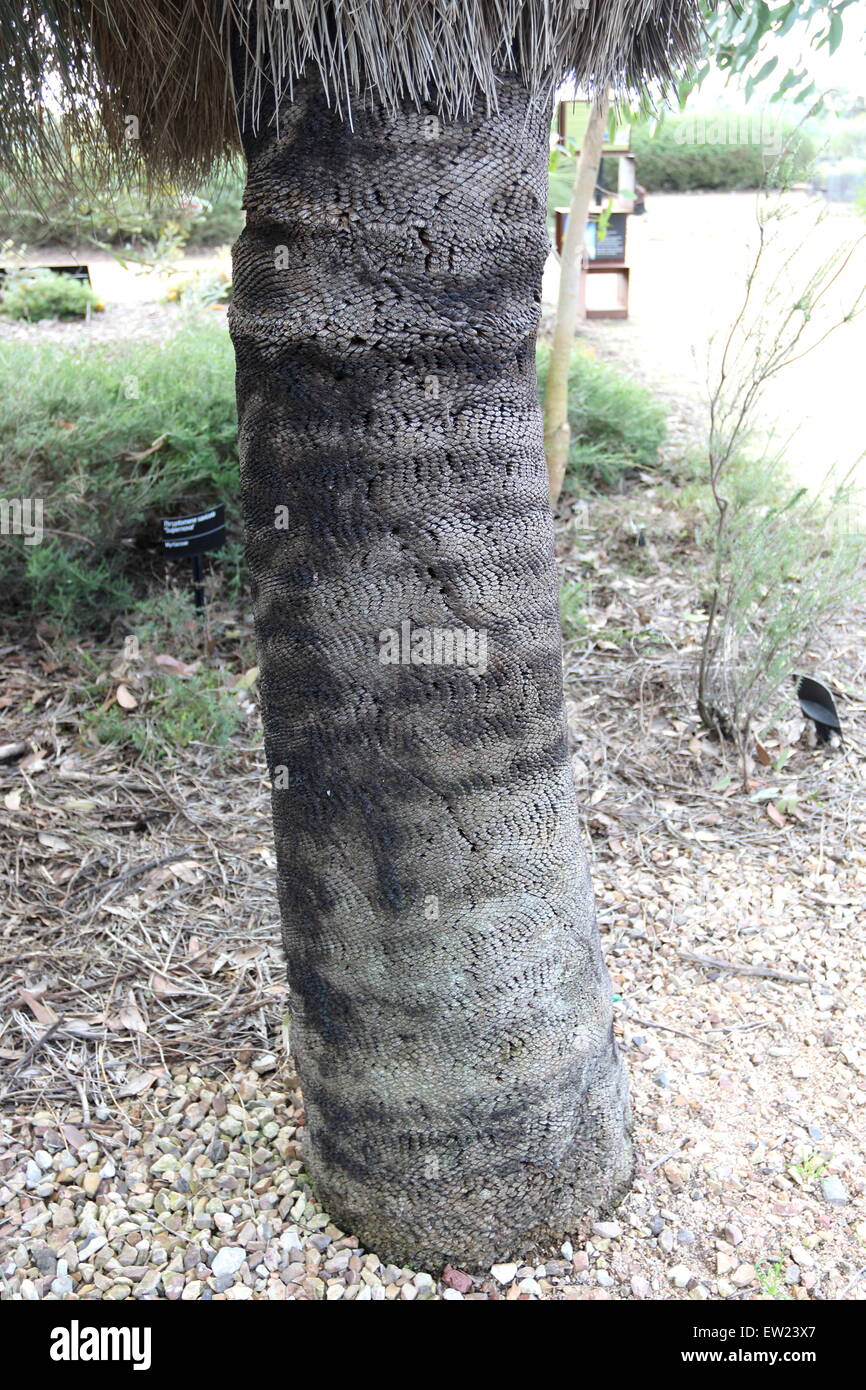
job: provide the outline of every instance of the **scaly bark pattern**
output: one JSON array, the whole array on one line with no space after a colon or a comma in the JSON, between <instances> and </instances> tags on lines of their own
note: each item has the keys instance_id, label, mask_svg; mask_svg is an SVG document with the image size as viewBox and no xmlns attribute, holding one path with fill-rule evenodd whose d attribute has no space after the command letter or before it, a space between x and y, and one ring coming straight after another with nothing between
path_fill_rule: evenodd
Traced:
<instances>
[{"instance_id":1,"label":"scaly bark pattern","mask_svg":"<svg viewBox=\"0 0 866 1390\"><path fill-rule=\"evenodd\" d=\"M331 1216L387 1260L430 1266L446 1261L473 1268L570 1232L620 1198L632 1174L626 1083L613 1038L609 981L603 965L565 744L556 582L534 354L544 256L548 112L533 109L516 79L502 78L499 111L443 126L423 113L356 109L352 128L330 111L315 81L302 84L274 130L248 139L247 225L235 248L231 330L236 348L242 476L277 846L279 891L291 994L292 1042L306 1102L310 1174ZM486 633L487 665L382 664L380 633L411 626Z\"/></svg>"}]
</instances>

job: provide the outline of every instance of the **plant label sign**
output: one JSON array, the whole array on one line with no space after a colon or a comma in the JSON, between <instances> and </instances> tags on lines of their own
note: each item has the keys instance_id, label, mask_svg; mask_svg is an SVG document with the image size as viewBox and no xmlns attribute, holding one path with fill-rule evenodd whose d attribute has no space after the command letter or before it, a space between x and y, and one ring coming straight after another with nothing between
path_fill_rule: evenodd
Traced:
<instances>
[{"instance_id":1,"label":"plant label sign","mask_svg":"<svg viewBox=\"0 0 866 1390\"><path fill-rule=\"evenodd\" d=\"M585 239L588 252L592 260L608 262L625 262L627 213L612 212L609 216L604 236L600 238L598 219L594 217L586 226Z\"/></svg>"},{"instance_id":2,"label":"plant label sign","mask_svg":"<svg viewBox=\"0 0 866 1390\"><path fill-rule=\"evenodd\" d=\"M162 520L163 540L164 549L172 556L193 556L221 548L225 542L225 504L218 504L214 507L192 516Z\"/></svg>"}]
</instances>

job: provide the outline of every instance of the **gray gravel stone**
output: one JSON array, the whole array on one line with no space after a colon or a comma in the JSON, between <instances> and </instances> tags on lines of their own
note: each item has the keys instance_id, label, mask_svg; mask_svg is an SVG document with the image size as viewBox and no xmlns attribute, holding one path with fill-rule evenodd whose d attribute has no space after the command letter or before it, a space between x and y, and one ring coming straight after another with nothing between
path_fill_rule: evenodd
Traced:
<instances>
[{"instance_id":1,"label":"gray gravel stone","mask_svg":"<svg viewBox=\"0 0 866 1390\"><path fill-rule=\"evenodd\" d=\"M836 1206L843 1206L847 1204L849 1194L839 1178L835 1175L830 1175L822 1180L821 1185L822 1193L825 1201Z\"/></svg>"},{"instance_id":2,"label":"gray gravel stone","mask_svg":"<svg viewBox=\"0 0 866 1390\"><path fill-rule=\"evenodd\" d=\"M240 1247L224 1247L216 1252L211 1265L211 1274L218 1279L222 1276L228 1274L234 1276L246 1258L246 1251Z\"/></svg>"}]
</instances>

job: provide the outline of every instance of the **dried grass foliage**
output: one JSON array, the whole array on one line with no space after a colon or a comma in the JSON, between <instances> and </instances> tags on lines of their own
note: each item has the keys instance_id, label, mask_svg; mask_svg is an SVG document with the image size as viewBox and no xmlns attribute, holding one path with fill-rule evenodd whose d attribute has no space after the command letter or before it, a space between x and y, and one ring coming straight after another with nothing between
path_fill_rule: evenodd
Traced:
<instances>
[{"instance_id":1,"label":"dried grass foliage","mask_svg":"<svg viewBox=\"0 0 866 1390\"><path fill-rule=\"evenodd\" d=\"M498 71L515 68L541 101L549 101L558 82L569 73L591 87L630 91L669 85L696 54L700 22L697 0L485 0L291 0L41 0L10 0L0 11L0 165L20 179L48 170L58 175L83 162L111 160L121 178L145 173L157 181L199 177L238 146L236 99L247 109L254 124L275 96L290 99L296 80L316 72L334 105L350 119L352 105L373 95L392 108L404 102L431 106L446 118L461 115L482 98L495 107ZM234 92L230 51L234 41L241 91ZM130 139L130 116L138 122L137 135Z\"/></svg>"}]
</instances>

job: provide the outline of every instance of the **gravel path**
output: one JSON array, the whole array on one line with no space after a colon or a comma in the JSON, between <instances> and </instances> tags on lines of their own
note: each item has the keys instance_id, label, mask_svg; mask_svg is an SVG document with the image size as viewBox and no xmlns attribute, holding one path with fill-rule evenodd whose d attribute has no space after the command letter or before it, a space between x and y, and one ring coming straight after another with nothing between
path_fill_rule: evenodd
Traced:
<instances>
[{"instance_id":1,"label":"gravel path","mask_svg":"<svg viewBox=\"0 0 866 1390\"><path fill-rule=\"evenodd\" d=\"M73 1103L5 1117L0 1145L0 1266L6 1299L608 1299L859 1298L866 1292L866 1185L862 1163L866 1068L856 1001L863 999L863 962L857 934L866 883L865 825L859 825L860 848L845 866L827 857L792 876L778 857L677 847L620 853L614 878L597 864L596 883L605 944L617 993L618 1030L632 1076L640 1162L635 1188L613 1221L595 1226L588 1239L484 1272L407 1270L389 1266L332 1225L311 1192L302 1163L303 1102L287 1058L246 1052L232 1074L202 1076L196 1067L154 1068L93 1112ZM777 974L743 974L694 961L689 952Z\"/></svg>"}]
</instances>

